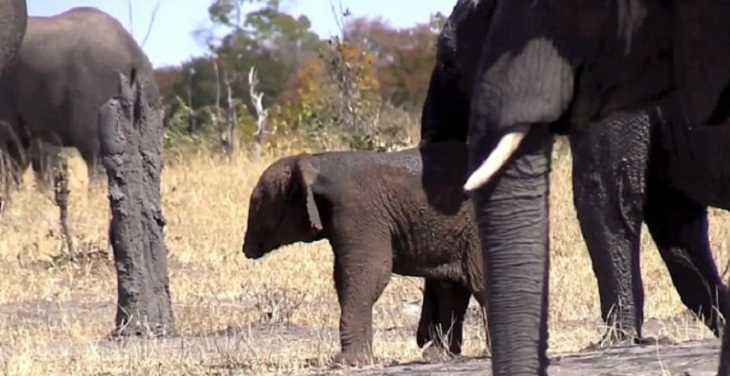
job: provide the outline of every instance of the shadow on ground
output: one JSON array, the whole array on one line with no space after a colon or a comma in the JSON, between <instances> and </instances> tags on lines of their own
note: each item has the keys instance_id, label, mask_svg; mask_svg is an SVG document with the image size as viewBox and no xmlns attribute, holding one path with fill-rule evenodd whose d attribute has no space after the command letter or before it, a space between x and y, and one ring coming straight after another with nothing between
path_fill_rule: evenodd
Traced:
<instances>
[{"instance_id":1,"label":"shadow on ground","mask_svg":"<svg viewBox=\"0 0 730 376\"><path fill-rule=\"evenodd\" d=\"M705 340L703 341L690 341L672 345L616 347L603 352L586 352L567 354L555 354L551 356L551 364L549 370L550 376L629 376L667 376L671 375L692 376L716 376L720 347L720 340ZM464 358L440 364L414 363L392 366L379 369L346 372L339 375L364 376L408 376L412 375L435 376L453 375L454 376L491 375L489 359Z\"/></svg>"}]
</instances>

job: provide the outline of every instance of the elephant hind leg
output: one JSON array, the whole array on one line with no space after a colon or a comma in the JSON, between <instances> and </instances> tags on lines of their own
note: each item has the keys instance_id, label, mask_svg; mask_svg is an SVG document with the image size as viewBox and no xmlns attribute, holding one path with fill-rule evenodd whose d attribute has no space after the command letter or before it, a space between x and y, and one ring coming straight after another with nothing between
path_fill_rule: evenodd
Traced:
<instances>
[{"instance_id":1,"label":"elephant hind leg","mask_svg":"<svg viewBox=\"0 0 730 376\"><path fill-rule=\"evenodd\" d=\"M389 255L391 247L389 242L378 246L371 244L364 246L354 247L350 245L345 249L338 249L335 241L332 249L336 249L335 254L334 279L341 311L339 330L340 334L341 350L332 360L336 363L350 365L361 365L370 363L373 355L373 306L380 296L389 282L392 269L392 260L384 260L378 255L385 253L374 251L378 249L387 249Z\"/></svg>"},{"instance_id":2,"label":"elephant hind leg","mask_svg":"<svg viewBox=\"0 0 730 376\"><path fill-rule=\"evenodd\" d=\"M422 312L422 318L419 323L418 334L418 341L419 347L423 347L427 341L433 341L433 346L426 350L425 357L431 359L439 359L444 355L448 356L461 354L463 339L463 325L471 294L469 290L460 285L447 282L427 280L424 295L424 306ZM424 318L423 313L430 314L431 322Z\"/></svg>"},{"instance_id":3,"label":"elephant hind leg","mask_svg":"<svg viewBox=\"0 0 730 376\"><path fill-rule=\"evenodd\" d=\"M32 167L38 187L41 191L45 191L51 188L53 184L53 170L61 166L58 165L60 158L61 148L60 146L44 142L37 138L32 141L29 153L29 155Z\"/></svg>"},{"instance_id":4,"label":"elephant hind leg","mask_svg":"<svg viewBox=\"0 0 730 376\"><path fill-rule=\"evenodd\" d=\"M421 313L416 334L417 347L422 348L433 339L432 334L432 328L439 320L439 300L437 281L429 279L424 279L424 286Z\"/></svg>"},{"instance_id":5,"label":"elephant hind leg","mask_svg":"<svg viewBox=\"0 0 730 376\"><path fill-rule=\"evenodd\" d=\"M82 146L77 145L77 149L86 164L87 170L87 177L90 185L99 183L99 182L103 181L102 178L106 177L106 171L102 163L98 150L93 148L94 143L80 145Z\"/></svg>"},{"instance_id":6,"label":"elephant hind leg","mask_svg":"<svg viewBox=\"0 0 730 376\"><path fill-rule=\"evenodd\" d=\"M29 150L30 152L30 137L24 133L17 133L13 132L11 138L4 143L2 154L2 162L3 172L6 178L6 182L12 185L21 185L23 182L23 174L30 165Z\"/></svg>"},{"instance_id":7,"label":"elephant hind leg","mask_svg":"<svg viewBox=\"0 0 730 376\"><path fill-rule=\"evenodd\" d=\"M579 132L569 135L573 157L573 179L574 201L581 230L589 252L598 285L602 319L609 328L601 342L601 346L614 344L628 340L635 341L641 338L644 297L639 260L640 235L645 197L645 185L649 155L649 116L642 114L628 114L616 113L598 124L590 124Z\"/></svg>"},{"instance_id":8,"label":"elephant hind leg","mask_svg":"<svg viewBox=\"0 0 730 376\"><path fill-rule=\"evenodd\" d=\"M712 256L709 242L707 208L700 204L692 201L684 195L655 178L651 178L649 186L649 194L645 209L646 224L668 269L672 280L682 301L690 310L703 319L706 324L718 338L722 329L721 313L727 317L725 312L727 291L723 284Z\"/></svg>"}]
</instances>

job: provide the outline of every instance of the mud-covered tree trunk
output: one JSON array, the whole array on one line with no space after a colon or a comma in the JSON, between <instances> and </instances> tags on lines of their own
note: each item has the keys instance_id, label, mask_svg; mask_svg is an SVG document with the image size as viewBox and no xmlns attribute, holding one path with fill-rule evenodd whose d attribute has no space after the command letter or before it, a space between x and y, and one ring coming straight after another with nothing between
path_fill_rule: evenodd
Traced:
<instances>
[{"instance_id":1,"label":"mud-covered tree trunk","mask_svg":"<svg viewBox=\"0 0 730 376\"><path fill-rule=\"evenodd\" d=\"M119 94L101 107L99 115L99 132L102 162L107 172L111 219L109 234L114 256L118 287L118 304L113 335L128 335L159 336L170 335L175 332L169 287L166 253L163 230L165 223L161 209L160 188L160 176L163 164L160 149L162 138L162 113L158 103L149 103L144 90L145 81L132 73L131 78L120 74Z\"/></svg>"}]
</instances>

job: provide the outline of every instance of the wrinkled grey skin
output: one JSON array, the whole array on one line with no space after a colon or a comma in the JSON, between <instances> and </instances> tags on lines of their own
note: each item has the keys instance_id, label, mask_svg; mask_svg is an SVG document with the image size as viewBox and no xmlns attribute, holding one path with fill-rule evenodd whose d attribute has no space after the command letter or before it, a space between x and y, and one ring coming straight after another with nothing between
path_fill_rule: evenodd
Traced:
<instances>
[{"instance_id":1,"label":"wrinkled grey skin","mask_svg":"<svg viewBox=\"0 0 730 376\"><path fill-rule=\"evenodd\" d=\"M36 16L28 17L27 33L17 57L0 79L0 119L10 125L15 135L1 134L5 139L16 138L18 145L9 148L9 152L20 166L27 166L26 155L34 138L38 138L49 143L77 149L86 162L90 178L104 177L103 168L99 162L98 115L100 107L117 93L118 71L130 76L141 76L149 78L150 83L147 87L151 101L159 97L157 85L154 81L152 65L144 52L119 21L98 9L90 7L77 7L54 16L46 17Z\"/></svg>"},{"instance_id":2,"label":"wrinkled grey skin","mask_svg":"<svg viewBox=\"0 0 730 376\"><path fill-rule=\"evenodd\" d=\"M707 205L730 208L730 169L726 167L728 127L689 127L693 125L727 123L725 91L730 77L730 27L726 21L730 8L705 2L691 4L644 0L585 1L459 0L440 38L437 62L424 108L423 143L448 139L469 140L471 172L490 154L500 137L518 126L529 126L529 133L516 152L490 183L473 193L484 257L493 352L492 375L547 375L547 315L549 263L548 210L550 159L554 132L568 134L573 155L574 202L599 284L603 319L628 331L628 338L641 339L643 294L638 251L641 220L646 222L685 305L704 316L706 324L718 335L720 322L715 309L725 313L727 294L710 253L707 230ZM429 166L424 166L424 180L429 179Z\"/></svg>"},{"instance_id":3,"label":"wrinkled grey skin","mask_svg":"<svg viewBox=\"0 0 730 376\"><path fill-rule=\"evenodd\" d=\"M389 153L355 151L302 154L281 158L266 169L251 194L247 227L242 250L247 258L257 259L284 245L328 239L334 253L334 279L341 311L340 326L341 351L333 360L338 363L357 364L369 361L373 344L372 307L388 284L391 273L427 278L427 290L417 336L419 346L432 339L429 328L452 333L450 344L435 343L457 354L461 351L462 323L471 294L483 304L481 256L477 231L470 202L460 191L465 178L467 153L463 143L452 142ZM438 171L426 185L427 189L442 193L427 198L422 185L423 159L436 158L442 154L450 157L430 164ZM450 330L453 317L457 323Z\"/></svg>"},{"instance_id":4,"label":"wrinkled grey skin","mask_svg":"<svg viewBox=\"0 0 730 376\"><path fill-rule=\"evenodd\" d=\"M641 335L644 296L638 259L640 240L640 224L643 219L647 224L683 301L690 310L705 318L705 323L718 336L720 329L716 307L724 305L723 288L710 252L707 232L702 226L706 213L704 206L684 196L656 175L664 169L655 162L651 165L653 172L649 172L650 113L646 112L612 114L592 127L569 127L559 122L551 124L554 130L568 133L573 155L573 180L574 200L581 228L589 250L598 283L601 300L602 317L611 328L607 330L602 344L610 344L631 340L645 342ZM433 72L427 98L423 108L422 143L452 139L466 141L469 112L469 94L463 83L473 76L475 43L480 39L466 36L484 34L488 24L481 21L491 17L492 8L474 8L460 2L439 38L438 60ZM448 119L450 127L438 126ZM646 199L649 191L653 199Z\"/></svg>"}]
</instances>

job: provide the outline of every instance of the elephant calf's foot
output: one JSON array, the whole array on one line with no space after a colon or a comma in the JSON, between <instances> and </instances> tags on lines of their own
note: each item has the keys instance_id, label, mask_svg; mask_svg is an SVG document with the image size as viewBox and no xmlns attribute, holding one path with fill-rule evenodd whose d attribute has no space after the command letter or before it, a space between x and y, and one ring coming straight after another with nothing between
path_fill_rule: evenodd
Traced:
<instances>
[{"instance_id":1,"label":"elephant calf's foot","mask_svg":"<svg viewBox=\"0 0 730 376\"><path fill-rule=\"evenodd\" d=\"M333 365L346 366L360 366L369 365L373 363L373 356L369 351L363 350L359 351L349 350L347 351L343 351L335 355L332 359Z\"/></svg>"},{"instance_id":2,"label":"elephant calf's foot","mask_svg":"<svg viewBox=\"0 0 730 376\"><path fill-rule=\"evenodd\" d=\"M638 345L674 345L679 342L669 336L665 336L659 335L661 336L647 336L640 338L635 338L634 343Z\"/></svg>"}]
</instances>

